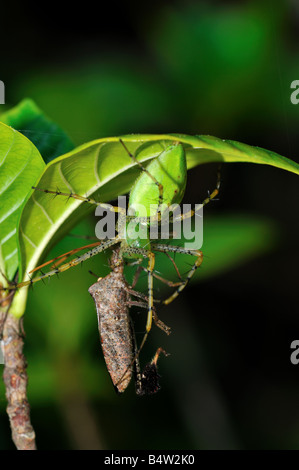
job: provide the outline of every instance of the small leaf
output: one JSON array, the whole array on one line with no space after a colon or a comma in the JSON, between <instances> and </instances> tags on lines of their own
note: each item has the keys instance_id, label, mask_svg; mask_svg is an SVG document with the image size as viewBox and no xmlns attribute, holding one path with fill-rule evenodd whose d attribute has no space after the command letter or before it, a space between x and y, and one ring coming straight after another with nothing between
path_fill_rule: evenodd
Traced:
<instances>
[{"instance_id":1,"label":"small leaf","mask_svg":"<svg viewBox=\"0 0 299 470\"><path fill-rule=\"evenodd\" d=\"M74 146L65 132L55 123L44 114L32 100L28 99L25 99L16 106L0 116L0 121L14 128L27 137L36 146L45 162L47 163L59 156L73 149Z\"/></svg>"}]
</instances>

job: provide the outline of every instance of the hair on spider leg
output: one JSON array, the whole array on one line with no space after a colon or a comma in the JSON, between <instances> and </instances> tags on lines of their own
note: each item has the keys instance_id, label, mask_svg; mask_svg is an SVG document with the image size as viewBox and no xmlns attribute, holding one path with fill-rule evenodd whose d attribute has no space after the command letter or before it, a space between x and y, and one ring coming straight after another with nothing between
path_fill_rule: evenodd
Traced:
<instances>
[{"instance_id":1,"label":"hair on spider leg","mask_svg":"<svg viewBox=\"0 0 299 470\"><path fill-rule=\"evenodd\" d=\"M49 195L51 195L51 199L54 200L57 196L61 194L62 193L58 190L59 191L53 191L46 189L44 190L40 188L33 186L32 187L33 190L43 192Z\"/></svg>"},{"instance_id":2,"label":"hair on spider leg","mask_svg":"<svg viewBox=\"0 0 299 470\"><path fill-rule=\"evenodd\" d=\"M70 192L68 196L66 198L66 202L65 200L66 204L70 199L72 199L75 193L71 192ZM85 202L84 200L83 202Z\"/></svg>"},{"instance_id":3,"label":"hair on spider leg","mask_svg":"<svg viewBox=\"0 0 299 470\"><path fill-rule=\"evenodd\" d=\"M0 267L0 275L4 278L7 283L7 284L11 284L15 282L16 281L10 281Z\"/></svg>"},{"instance_id":4,"label":"hair on spider leg","mask_svg":"<svg viewBox=\"0 0 299 470\"><path fill-rule=\"evenodd\" d=\"M83 197L86 198L81 201L83 202L81 203L86 204L90 202L90 199L86 196ZM74 192L73 194L69 197L73 197Z\"/></svg>"},{"instance_id":5,"label":"hair on spider leg","mask_svg":"<svg viewBox=\"0 0 299 470\"><path fill-rule=\"evenodd\" d=\"M153 273L160 275L163 273L157 269L154 269Z\"/></svg>"},{"instance_id":6,"label":"hair on spider leg","mask_svg":"<svg viewBox=\"0 0 299 470\"><path fill-rule=\"evenodd\" d=\"M57 192L52 194L51 198L53 201L56 197L61 195L61 192L59 191ZM66 200L65 202L67 202Z\"/></svg>"},{"instance_id":7,"label":"hair on spider leg","mask_svg":"<svg viewBox=\"0 0 299 470\"><path fill-rule=\"evenodd\" d=\"M28 278L30 285L33 284L33 280L32 275L31 277L29 273L27 273L27 275L29 279Z\"/></svg>"},{"instance_id":8,"label":"hair on spider leg","mask_svg":"<svg viewBox=\"0 0 299 470\"><path fill-rule=\"evenodd\" d=\"M97 278L98 280L99 276L95 274L95 273L90 270L89 269L88 273L93 276Z\"/></svg>"},{"instance_id":9,"label":"hair on spider leg","mask_svg":"<svg viewBox=\"0 0 299 470\"><path fill-rule=\"evenodd\" d=\"M187 276L190 271L191 270L186 270L188 271L184 271L183 276ZM191 265L190 265L191 267L193 266ZM197 267L197 269L198 269L198 268Z\"/></svg>"},{"instance_id":10,"label":"hair on spider leg","mask_svg":"<svg viewBox=\"0 0 299 470\"><path fill-rule=\"evenodd\" d=\"M212 198L211 198L209 202L216 202L220 200L220 198L214 197ZM208 192L208 198L212 197L211 196L211 194L209 190ZM201 217L203 216L200 214L196 214L194 215L199 215Z\"/></svg>"}]
</instances>

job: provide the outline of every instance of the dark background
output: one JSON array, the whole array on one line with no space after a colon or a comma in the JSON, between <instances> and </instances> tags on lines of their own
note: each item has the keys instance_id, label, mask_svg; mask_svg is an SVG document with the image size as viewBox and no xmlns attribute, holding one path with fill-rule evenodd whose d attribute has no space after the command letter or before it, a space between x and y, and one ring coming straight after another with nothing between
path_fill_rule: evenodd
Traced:
<instances>
[{"instance_id":1,"label":"dark background","mask_svg":"<svg viewBox=\"0 0 299 470\"><path fill-rule=\"evenodd\" d=\"M86 287L91 284L87 266L69 273L45 286L37 286L30 297L25 319L26 351L30 384L28 392L38 449L299 449L298 367L290 363L290 343L299 337L298 300L298 184L296 175L270 167L246 164L227 164L222 170L222 184L219 200L206 208L206 220L214 221L214 237L221 248L222 232L232 216L255 221L262 221L267 228L263 240L252 240L252 255L238 260L231 246L232 263L207 276L202 266L203 276L159 315L173 330L170 338L154 328L141 360L146 361L157 347L161 345L172 355L160 361L162 389L156 396L141 399L135 396L133 385L120 397L115 395L101 355L94 309ZM131 2L121 5L81 4L45 3L38 5L7 3L2 9L0 78L6 84L6 110L28 96L67 132L76 145L100 137L130 133L166 133L209 134L267 148L299 162L298 149L299 106L290 103L291 82L299 78L298 48L299 10L296 1L266 2L191 1L185 2L151 2L142 6ZM189 172L185 202L199 202L214 187L216 170L215 165L205 165ZM0 447L12 450L3 385L1 394ZM66 237L57 248L57 254L70 249L72 240ZM214 252L207 239L202 248L208 259ZM140 335L145 319L136 313L136 325L141 317ZM100 271L94 260L93 270Z\"/></svg>"}]
</instances>

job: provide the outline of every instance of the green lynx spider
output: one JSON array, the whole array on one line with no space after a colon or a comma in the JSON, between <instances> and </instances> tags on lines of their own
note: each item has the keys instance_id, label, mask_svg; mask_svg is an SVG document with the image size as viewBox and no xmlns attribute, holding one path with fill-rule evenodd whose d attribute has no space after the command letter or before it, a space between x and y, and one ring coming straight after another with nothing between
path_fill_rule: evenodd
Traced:
<instances>
[{"instance_id":1,"label":"green lynx spider","mask_svg":"<svg viewBox=\"0 0 299 470\"><path fill-rule=\"evenodd\" d=\"M197 268L201 265L203 258L202 251L195 249L187 249L183 247L153 242L149 237L148 232L144 238L132 238L130 230L124 230L133 219L137 225L142 224L149 228L153 224L159 224L164 212L174 204L180 204L185 191L187 176L186 158L183 145L177 142L170 145L145 167L129 151L121 139L118 144L122 145L135 164L139 166L142 171L130 191L128 209L128 213L133 212L133 216L127 216L124 208L98 202L91 198L78 195L38 188L33 189L58 196L63 196L76 199L99 206L104 209L118 213L118 235L114 238L101 241L94 248L72 260L34 278L10 287L15 289L23 287L60 273L82 262L115 245L120 243L120 257L133 260L138 264L144 259L148 259L147 269L148 285L148 310L146 328L146 332L141 345L143 345L151 329L153 317L153 284L155 261L155 252L186 254L195 256L196 260L185 278L171 295L161 302L166 305L173 301L187 285ZM214 190L203 202L200 206L205 205L217 196L221 180L218 178L217 186ZM181 221L195 214L195 210L172 217L172 222ZM138 216L138 208L141 204L144 207L147 215L142 217ZM152 204L157 206L156 214L152 214ZM120 235L126 232L125 239Z\"/></svg>"}]
</instances>

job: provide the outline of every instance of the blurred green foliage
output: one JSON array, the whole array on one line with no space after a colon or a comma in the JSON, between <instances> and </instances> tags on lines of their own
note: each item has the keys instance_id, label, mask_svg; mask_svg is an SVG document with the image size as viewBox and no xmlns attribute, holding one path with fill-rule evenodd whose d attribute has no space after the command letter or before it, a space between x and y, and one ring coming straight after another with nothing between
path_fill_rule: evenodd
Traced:
<instances>
[{"instance_id":1,"label":"blurred green foliage","mask_svg":"<svg viewBox=\"0 0 299 470\"><path fill-rule=\"evenodd\" d=\"M46 164L47 163L57 157L73 149L73 144L67 135L52 121L46 116L31 99L24 99L16 106L6 112L1 114L1 121L9 126L19 130L24 135L36 146Z\"/></svg>"},{"instance_id":2,"label":"blurred green foliage","mask_svg":"<svg viewBox=\"0 0 299 470\"><path fill-rule=\"evenodd\" d=\"M173 328L169 339L159 331L153 331L140 360L146 362L157 346L163 346L172 356L161 359L162 391L152 398L137 399L132 386L123 397L115 396L101 355L94 305L86 290L93 281L88 269L98 274L106 258L90 260L90 264L67 272L47 285L36 287L30 295L25 321L29 382L29 396L39 449L72 448L149 449L298 448L299 417L297 403L299 388L296 367L289 362L289 347L299 328L297 315L298 217L293 203L298 197L297 177L275 169L240 164L224 169L220 201L210 204L205 213L206 227L204 243L205 263L199 271L202 281L192 286L175 302L160 312L161 319ZM299 74L297 57L298 11L290 2L192 2L156 5L151 14L141 15L127 5L127 16L107 22L106 30L100 21L83 36L78 33L84 21L84 10L67 31L71 42L56 47L53 32L54 17L45 31L27 15L27 44L22 73L16 74L16 63L22 60L19 45L10 44L15 56L4 55L7 108L28 96L69 135L75 145L103 136L142 132L183 132L189 134L209 134L271 149L297 160L299 111L290 101L290 84ZM198 202L215 183L215 167L191 170L185 202ZM5 411L4 389L1 383L0 443L2 449L13 448ZM81 240L66 236L48 256L54 256L81 244ZM133 311L138 340L144 332L144 314ZM87 219L76 229L76 233L92 233L93 219ZM44 43L47 31L50 38L48 55ZM116 37L110 44L111 28ZM99 37L90 31L101 31ZM121 25L122 37L116 30Z\"/></svg>"}]
</instances>

